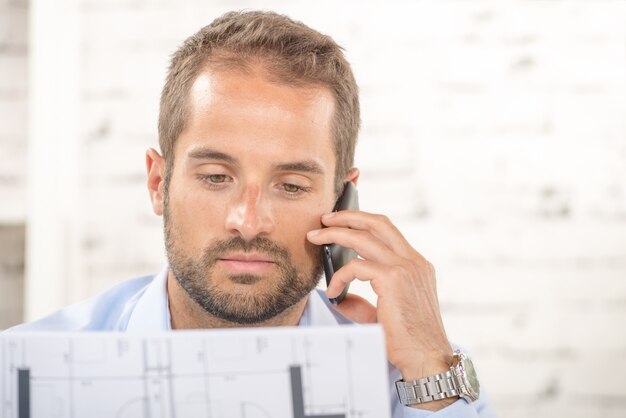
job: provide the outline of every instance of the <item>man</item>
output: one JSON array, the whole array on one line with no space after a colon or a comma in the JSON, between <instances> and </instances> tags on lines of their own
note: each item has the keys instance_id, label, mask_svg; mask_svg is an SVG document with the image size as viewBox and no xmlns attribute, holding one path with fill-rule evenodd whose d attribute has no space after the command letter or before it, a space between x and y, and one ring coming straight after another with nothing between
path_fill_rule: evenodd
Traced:
<instances>
[{"instance_id":1,"label":"man","mask_svg":"<svg viewBox=\"0 0 626 418\"><path fill-rule=\"evenodd\" d=\"M168 267L156 276L137 279L123 283L101 295L36 322L18 327L13 330L108 330L135 331L253 326L318 325L358 322L379 322L384 328L392 380L401 380L397 387L402 399L392 401L393 417L421 417L438 410L437 417L495 416L486 398L475 394L460 399L458 386L446 388L447 381L438 374L448 371L455 360L440 317L433 267L407 241L386 217L358 211L331 212L346 182L358 183L359 171L353 167L354 151L360 122L357 84L339 46L330 38L284 16L265 12L227 13L185 41L173 57L162 94L159 121L159 141L162 154L151 148L146 155L149 193L155 214L163 216ZM325 295L334 298L354 279L369 281L378 298L377 307L354 295L348 295L342 303L334 307L315 288L321 273L321 246L329 242L353 249L360 255L335 273ZM439 383L412 382L427 377ZM414 392L428 387L429 393Z\"/></svg>"}]
</instances>

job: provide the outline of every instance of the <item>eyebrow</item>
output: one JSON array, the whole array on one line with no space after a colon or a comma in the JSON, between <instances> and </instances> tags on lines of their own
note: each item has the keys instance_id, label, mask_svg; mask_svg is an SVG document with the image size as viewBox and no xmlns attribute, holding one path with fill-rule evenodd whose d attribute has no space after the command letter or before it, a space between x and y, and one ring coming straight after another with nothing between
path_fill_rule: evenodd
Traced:
<instances>
[{"instance_id":1,"label":"eyebrow","mask_svg":"<svg viewBox=\"0 0 626 418\"><path fill-rule=\"evenodd\" d=\"M275 164L272 168L277 171L292 171L316 174L324 174L325 172L320 164L313 160L304 160L298 161ZM234 165L238 165L240 160L226 153L203 147L192 150L188 153L188 157L195 160L216 160L225 162Z\"/></svg>"},{"instance_id":2,"label":"eyebrow","mask_svg":"<svg viewBox=\"0 0 626 418\"><path fill-rule=\"evenodd\" d=\"M225 153L213 150L209 148L200 148L192 150L188 153L188 157L192 159L199 160L217 160L226 162L234 165L238 165L238 160L232 156Z\"/></svg>"},{"instance_id":3,"label":"eyebrow","mask_svg":"<svg viewBox=\"0 0 626 418\"><path fill-rule=\"evenodd\" d=\"M312 160L307 160L295 162L285 163L274 165L274 169L278 171L293 171L309 173L316 174L324 174L323 168L316 162Z\"/></svg>"}]
</instances>

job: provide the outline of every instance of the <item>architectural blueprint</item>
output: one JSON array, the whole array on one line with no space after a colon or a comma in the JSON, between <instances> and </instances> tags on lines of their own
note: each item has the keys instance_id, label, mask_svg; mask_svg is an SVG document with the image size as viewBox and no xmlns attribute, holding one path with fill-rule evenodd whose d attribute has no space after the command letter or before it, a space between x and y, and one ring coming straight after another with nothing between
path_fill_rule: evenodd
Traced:
<instances>
[{"instance_id":1,"label":"architectural blueprint","mask_svg":"<svg viewBox=\"0 0 626 418\"><path fill-rule=\"evenodd\" d=\"M390 416L388 373L382 330L377 326L351 326L326 328L304 327L185 331L139 335L119 333L64 333L0 334L0 418L100 417L140 418L385 418Z\"/></svg>"}]
</instances>

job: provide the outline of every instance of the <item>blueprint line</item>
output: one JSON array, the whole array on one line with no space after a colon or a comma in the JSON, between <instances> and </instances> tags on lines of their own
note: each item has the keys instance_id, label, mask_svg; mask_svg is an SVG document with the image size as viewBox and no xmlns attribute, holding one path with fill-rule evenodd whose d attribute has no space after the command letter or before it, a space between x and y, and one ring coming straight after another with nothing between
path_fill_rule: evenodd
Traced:
<instances>
[{"instance_id":1,"label":"blueprint line","mask_svg":"<svg viewBox=\"0 0 626 418\"><path fill-rule=\"evenodd\" d=\"M351 354L352 348L352 340L348 339L346 342L346 352L345 350L346 359L347 377L351 380L353 376L352 367L352 358ZM354 395L354 385L352 381L348 388L348 393L347 412L351 415L355 412Z\"/></svg>"},{"instance_id":2,"label":"blueprint line","mask_svg":"<svg viewBox=\"0 0 626 418\"><path fill-rule=\"evenodd\" d=\"M323 415L305 415L304 406L304 402L301 367L299 366L290 366L290 376L292 395L293 418L346 418L345 414Z\"/></svg>"},{"instance_id":3,"label":"blueprint line","mask_svg":"<svg viewBox=\"0 0 626 418\"><path fill-rule=\"evenodd\" d=\"M304 418L304 405L302 385L301 374L301 370L299 366L290 366L290 378L292 397L292 402L293 414L294 418Z\"/></svg>"},{"instance_id":4,"label":"blueprint line","mask_svg":"<svg viewBox=\"0 0 626 418\"><path fill-rule=\"evenodd\" d=\"M74 367L74 359L75 361L74 352L74 341L70 340L69 343L68 365L69 371L70 382L73 377ZM74 385L70 383L69 386L70 411L70 417L73 418L75 417L75 413L74 390Z\"/></svg>"},{"instance_id":5,"label":"blueprint line","mask_svg":"<svg viewBox=\"0 0 626 418\"><path fill-rule=\"evenodd\" d=\"M208 359L209 354L208 352L207 341L203 339L202 344L202 360L203 370L204 376L203 377L205 389L204 393L206 409L207 413L207 418L211 418L210 388L209 370Z\"/></svg>"},{"instance_id":6,"label":"blueprint line","mask_svg":"<svg viewBox=\"0 0 626 418\"><path fill-rule=\"evenodd\" d=\"M18 418L30 418L30 369L17 369L18 391Z\"/></svg>"}]
</instances>

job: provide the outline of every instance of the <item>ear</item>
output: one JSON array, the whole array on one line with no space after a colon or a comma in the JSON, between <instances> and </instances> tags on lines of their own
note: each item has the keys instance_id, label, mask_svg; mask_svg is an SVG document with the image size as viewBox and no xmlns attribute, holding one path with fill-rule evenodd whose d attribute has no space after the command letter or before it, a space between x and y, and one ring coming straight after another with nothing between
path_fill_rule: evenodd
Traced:
<instances>
[{"instance_id":1,"label":"ear","mask_svg":"<svg viewBox=\"0 0 626 418\"><path fill-rule=\"evenodd\" d=\"M349 181L353 183L356 187L360 174L360 170L358 168L354 167L350 169L349 170L345 178L345 182Z\"/></svg>"},{"instance_id":2,"label":"ear","mask_svg":"<svg viewBox=\"0 0 626 418\"><path fill-rule=\"evenodd\" d=\"M164 196L163 192L165 176L165 160L155 149L151 148L146 151L147 184L149 193L154 213L160 216L163 214L164 200Z\"/></svg>"}]
</instances>

